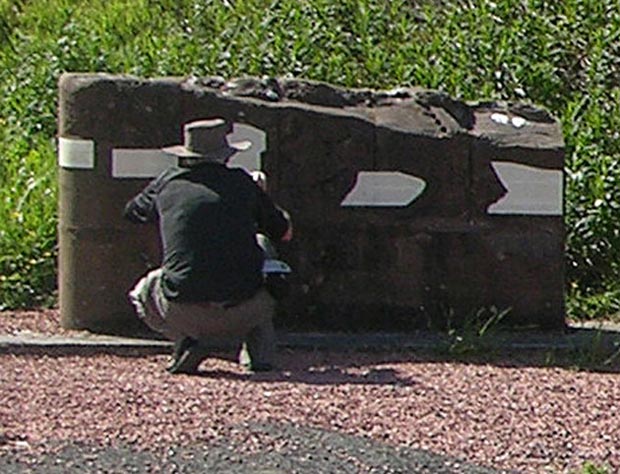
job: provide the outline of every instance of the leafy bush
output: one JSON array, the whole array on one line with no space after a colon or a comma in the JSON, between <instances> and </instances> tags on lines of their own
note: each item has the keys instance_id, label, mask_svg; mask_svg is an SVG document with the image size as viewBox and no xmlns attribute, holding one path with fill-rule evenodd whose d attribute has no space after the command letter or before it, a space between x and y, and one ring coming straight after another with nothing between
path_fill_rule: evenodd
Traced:
<instances>
[{"instance_id":1,"label":"leafy bush","mask_svg":"<svg viewBox=\"0 0 620 474\"><path fill-rule=\"evenodd\" d=\"M387 88L410 85L438 89L465 100L499 99L529 101L545 107L562 120L567 147L566 170L567 271L571 314L606 314L619 308L620 240L618 220L620 201L619 136L620 114L620 85L616 73L620 68L620 15L615 0L521 0L474 0L343 0L224 0L220 2L200 0L0 0L0 124L2 129L0 147L0 305L15 307L45 303L54 292L56 212L55 149L57 79L63 71L81 71L126 73L141 76L294 76L331 82L342 86Z\"/></svg>"}]
</instances>

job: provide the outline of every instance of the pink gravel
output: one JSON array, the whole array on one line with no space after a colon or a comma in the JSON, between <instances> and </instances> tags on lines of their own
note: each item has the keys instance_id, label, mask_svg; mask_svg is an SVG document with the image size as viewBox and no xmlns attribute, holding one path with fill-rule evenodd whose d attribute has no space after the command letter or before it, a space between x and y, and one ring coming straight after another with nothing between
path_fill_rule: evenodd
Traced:
<instances>
[{"instance_id":1,"label":"pink gravel","mask_svg":"<svg viewBox=\"0 0 620 474\"><path fill-rule=\"evenodd\" d=\"M143 448L242 437L248 449L265 449L270 440L258 437L242 427L253 422L281 422L323 428L457 457L473 463L503 469L516 469L526 473L567 473L579 470L586 461L608 466L611 472L620 472L620 375L611 373L591 373L530 364L435 362L414 353L348 353L321 351L307 352L283 350L277 363L281 370L266 374L246 374L231 360L212 357L203 362L201 376L170 376L163 369L167 356L124 357L104 355L58 357L8 354L0 355L0 450L17 450L26 453L41 452L49 441L81 441L108 444L120 439ZM37 311L21 317L0 315L0 335L21 330L52 330L55 316L53 310L37 318Z\"/></svg>"},{"instance_id":2,"label":"pink gravel","mask_svg":"<svg viewBox=\"0 0 620 474\"><path fill-rule=\"evenodd\" d=\"M8 311L0 312L0 334L7 335L16 335L22 333L32 333L48 335L57 335L61 334L65 335L76 334L79 332L64 329L60 326L58 309L41 309L39 310L30 310Z\"/></svg>"}]
</instances>

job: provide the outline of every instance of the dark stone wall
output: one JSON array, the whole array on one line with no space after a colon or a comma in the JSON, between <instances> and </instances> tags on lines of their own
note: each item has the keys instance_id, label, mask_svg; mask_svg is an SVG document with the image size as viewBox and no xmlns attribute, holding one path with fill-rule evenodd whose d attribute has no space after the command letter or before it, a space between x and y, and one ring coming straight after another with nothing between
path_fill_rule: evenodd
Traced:
<instances>
[{"instance_id":1,"label":"dark stone wall","mask_svg":"<svg viewBox=\"0 0 620 474\"><path fill-rule=\"evenodd\" d=\"M131 225L120 217L124 205L148 180L112 177L112 150L120 148L155 149L182 142L182 123L215 115L257 127L267 134L267 149L261 157L273 198L291 213L295 226L295 240L278 248L294 270L291 295L280 303L277 325L287 329L358 330L406 330L465 318L483 308L509 309L508 323L557 327L564 324L563 219L561 213L489 212L489 207L509 193L494 167L502 161L562 173L564 152L560 124L541 109L521 104L465 104L437 92L415 89L384 91L340 89L331 85L298 80L146 79L98 74L65 74L60 81L59 137L94 142L95 165L89 169L60 166L59 282L62 325L108 332L131 332L139 328L125 294L138 278L160 259L156 228ZM425 180L425 191L408 206L341 206L342 201L355 185L359 171L397 171ZM500 122L513 116L528 123L516 126Z\"/></svg>"}]
</instances>

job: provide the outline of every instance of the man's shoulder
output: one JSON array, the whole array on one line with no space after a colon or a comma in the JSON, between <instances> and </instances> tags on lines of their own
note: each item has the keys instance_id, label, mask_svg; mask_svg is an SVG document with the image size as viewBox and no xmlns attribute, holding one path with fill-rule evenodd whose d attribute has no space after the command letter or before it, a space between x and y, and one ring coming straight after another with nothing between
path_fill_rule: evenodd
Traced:
<instances>
[{"instance_id":1,"label":"man's shoulder","mask_svg":"<svg viewBox=\"0 0 620 474\"><path fill-rule=\"evenodd\" d=\"M257 186L249 172L242 168L231 168L221 165L208 164L191 168L183 168L181 167L169 168L162 173L158 179L163 184L180 179L186 179L190 181L201 182L208 185L218 182L228 187L239 189L253 189Z\"/></svg>"},{"instance_id":2,"label":"man's shoulder","mask_svg":"<svg viewBox=\"0 0 620 474\"><path fill-rule=\"evenodd\" d=\"M184 169L177 166L171 166L160 172L150 183L155 186L160 187L164 185L171 180L176 178L182 176L188 172Z\"/></svg>"},{"instance_id":3,"label":"man's shoulder","mask_svg":"<svg viewBox=\"0 0 620 474\"><path fill-rule=\"evenodd\" d=\"M182 176L188 174L190 170L188 168L184 168L177 166L171 166L160 173L157 179L164 180L168 179L172 179L178 176Z\"/></svg>"},{"instance_id":4,"label":"man's shoulder","mask_svg":"<svg viewBox=\"0 0 620 474\"><path fill-rule=\"evenodd\" d=\"M252 188L252 189L256 187L256 184L247 170L240 168L234 167L236 168L225 168L225 171L222 173L229 179L231 183L236 183L236 185Z\"/></svg>"},{"instance_id":5,"label":"man's shoulder","mask_svg":"<svg viewBox=\"0 0 620 474\"><path fill-rule=\"evenodd\" d=\"M253 182L250 172L243 168L239 167L234 167L230 168L226 168L230 174L234 176L238 176L240 179L249 180Z\"/></svg>"}]
</instances>

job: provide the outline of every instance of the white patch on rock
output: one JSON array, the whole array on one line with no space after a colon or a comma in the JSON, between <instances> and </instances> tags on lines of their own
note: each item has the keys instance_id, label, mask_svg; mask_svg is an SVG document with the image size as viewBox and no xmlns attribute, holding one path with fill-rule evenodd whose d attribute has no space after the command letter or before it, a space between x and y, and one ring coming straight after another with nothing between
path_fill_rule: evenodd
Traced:
<instances>
[{"instance_id":1,"label":"white patch on rock","mask_svg":"<svg viewBox=\"0 0 620 474\"><path fill-rule=\"evenodd\" d=\"M266 144L266 133L261 129L245 124L235 123L233 126L233 132L228 137L229 142L251 141L252 145L248 150L240 152L233 156L227 166L234 168L242 168L250 172L262 169L261 154L267 149Z\"/></svg>"},{"instance_id":2,"label":"white patch on rock","mask_svg":"<svg viewBox=\"0 0 620 474\"><path fill-rule=\"evenodd\" d=\"M165 153L159 149L113 149L112 154L112 177L117 178L153 178L157 176L166 169L177 164L177 157Z\"/></svg>"},{"instance_id":3,"label":"white patch on rock","mask_svg":"<svg viewBox=\"0 0 620 474\"><path fill-rule=\"evenodd\" d=\"M492 113L489 118L494 122L503 125L511 125L516 128L521 128L526 125L527 121L525 118L519 116L509 117L508 115L501 113Z\"/></svg>"},{"instance_id":4,"label":"white patch on rock","mask_svg":"<svg viewBox=\"0 0 620 474\"><path fill-rule=\"evenodd\" d=\"M563 171L539 168L511 162L492 161L492 166L499 179L508 191L506 195L488 207L487 212L491 214L542 215L563 215Z\"/></svg>"},{"instance_id":5,"label":"white patch on rock","mask_svg":"<svg viewBox=\"0 0 620 474\"><path fill-rule=\"evenodd\" d=\"M357 180L354 186L341 203L341 206L346 207L366 206L375 207L405 207L410 204L422 194L426 187L426 182L421 178L400 172L394 172L382 171L378 172L368 171L362 171L358 173Z\"/></svg>"},{"instance_id":6,"label":"white patch on rock","mask_svg":"<svg viewBox=\"0 0 620 474\"><path fill-rule=\"evenodd\" d=\"M95 144L93 140L68 138L60 137L58 143L58 163L60 167L72 169L93 169L95 166Z\"/></svg>"},{"instance_id":7,"label":"white patch on rock","mask_svg":"<svg viewBox=\"0 0 620 474\"><path fill-rule=\"evenodd\" d=\"M126 149L120 148L112 150L112 178L152 178L156 177L167 168L178 165L178 158L159 149ZM242 168L250 172L260 170L262 165L260 155L266 148L266 133L258 128L244 124L233 124L233 131L228 137L229 142L239 142L247 140L252 141L252 146L246 151L239 152L230 159L228 167Z\"/></svg>"}]
</instances>

